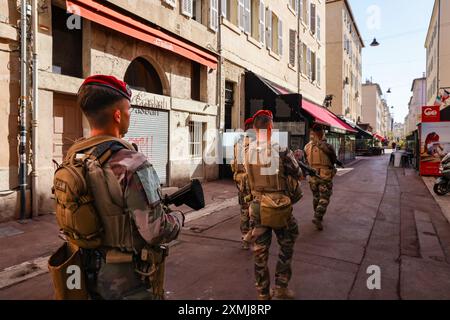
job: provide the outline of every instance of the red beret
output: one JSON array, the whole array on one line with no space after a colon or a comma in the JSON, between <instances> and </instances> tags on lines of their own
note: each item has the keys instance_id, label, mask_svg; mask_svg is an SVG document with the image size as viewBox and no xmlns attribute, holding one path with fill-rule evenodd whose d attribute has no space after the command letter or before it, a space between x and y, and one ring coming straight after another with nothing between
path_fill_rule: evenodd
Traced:
<instances>
[{"instance_id":1,"label":"red beret","mask_svg":"<svg viewBox=\"0 0 450 320\"><path fill-rule=\"evenodd\" d=\"M271 111L269 110L260 110L258 111L254 114L253 119L254 119L259 116L265 116L271 118L269 119L273 119L273 115Z\"/></svg>"},{"instance_id":2,"label":"red beret","mask_svg":"<svg viewBox=\"0 0 450 320\"><path fill-rule=\"evenodd\" d=\"M94 75L85 79L82 86L87 85L96 85L109 88L119 93L127 99L131 101L131 91L129 87L125 82L118 79L113 76L101 75Z\"/></svg>"},{"instance_id":3,"label":"red beret","mask_svg":"<svg viewBox=\"0 0 450 320\"><path fill-rule=\"evenodd\" d=\"M246 119L245 122L245 126L247 126L253 124L253 117Z\"/></svg>"}]
</instances>

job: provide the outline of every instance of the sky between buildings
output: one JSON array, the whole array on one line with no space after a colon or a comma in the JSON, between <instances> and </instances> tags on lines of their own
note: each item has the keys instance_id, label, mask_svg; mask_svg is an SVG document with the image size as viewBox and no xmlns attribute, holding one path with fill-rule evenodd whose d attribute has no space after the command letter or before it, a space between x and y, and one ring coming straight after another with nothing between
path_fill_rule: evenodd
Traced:
<instances>
[{"instance_id":1,"label":"sky between buildings","mask_svg":"<svg viewBox=\"0 0 450 320\"><path fill-rule=\"evenodd\" d=\"M373 82L379 83L390 107L395 106L391 111L396 122L404 122L404 118L408 113L408 104L411 94L411 87L413 79L422 77L426 69L426 52L424 45L433 6L435 0L349 0L354 15L366 46L363 50L363 75L362 82L372 78ZM381 45L377 47L371 47L370 44L375 36ZM387 95L386 91L391 88L392 93Z\"/></svg>"}]
</instances>

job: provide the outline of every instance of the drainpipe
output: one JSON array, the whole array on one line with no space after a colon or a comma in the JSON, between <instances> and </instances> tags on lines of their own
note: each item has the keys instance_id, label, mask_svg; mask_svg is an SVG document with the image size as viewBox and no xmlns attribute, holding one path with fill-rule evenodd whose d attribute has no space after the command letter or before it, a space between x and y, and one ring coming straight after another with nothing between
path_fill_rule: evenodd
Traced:
<instances>
[{"instance_id":1,"label":"drainpipe","mask_svg":"<svg viewBox=\"0 0 450 320\"><path fill-rule=\"evenodd\" d=\"M222 122L222 82L221 84L222 76L222 45L221 41L222 41L221 37L222 23L222 0L218 0L218 18L217 43L218 62L217 73L217 98L216 98L218 106L218 122L217 126L219 130L223 129Z\"/></svg>"},{"instance_id":2,"label":"drainpipe","mask_svg":"<svg viewBox=\"0 0 450 320\"><path fill-rule=\"evenodd\" d=\"M32 89L32 111L33 109L32 118L32 170L31 174L32 180L32 207L31 216L37 216L39 208L38 195L37 191L38 191L38 153L38 105L38 50L38 15L37 0L32 0L32 26L33 44L32 46L33 50Z\"/></svg>"},{"instance_id":3,"label":"drainpipe","mask_svg":"<svg viewBox=\"0 0 450 320\"><path fill-rule=\"evenodd\" d=\"M20 25L21 32L21 57L20 61L21 77L20 82L21 90L19 110L19 131L20 135L19 148L19 177L20 199L20 220L24 220L26 212L26 198L27 176L27 158L26 154L27 132L27 112L26 108L28 99L27 94L27 50L27 0L21 0L21 27Z\"/></svg>"}]
</instances>

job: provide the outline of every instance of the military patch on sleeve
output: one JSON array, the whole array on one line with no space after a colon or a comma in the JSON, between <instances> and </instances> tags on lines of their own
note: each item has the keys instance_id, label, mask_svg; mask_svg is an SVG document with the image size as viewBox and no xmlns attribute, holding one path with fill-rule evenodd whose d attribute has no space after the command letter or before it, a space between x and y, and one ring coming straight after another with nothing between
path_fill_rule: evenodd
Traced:
<instances>
[{"instance_id":1,"label":"military patch on sleeve","mask_svg":"<svg viewBox=\"0 0 450 320\"><path fill-rule=\"evenodd\" d=\"M66 182L62 180L58 179L55 179L54 184L55 189L60 190L58 191L66 192L67 186Z\"/></svg>"},{"instance_id":2,"label":"military patch on sleeve","mask_svg":"<svg viewBox=\"0 0 450 320\"><path fill-rule=\"evenodd\" d=\"M152 206L158 205L161 199L159 191L160 185L160 181L154 168L150 165L141 169L136 172L141 182L149 203Z\"/></svg>"}]
</instances>

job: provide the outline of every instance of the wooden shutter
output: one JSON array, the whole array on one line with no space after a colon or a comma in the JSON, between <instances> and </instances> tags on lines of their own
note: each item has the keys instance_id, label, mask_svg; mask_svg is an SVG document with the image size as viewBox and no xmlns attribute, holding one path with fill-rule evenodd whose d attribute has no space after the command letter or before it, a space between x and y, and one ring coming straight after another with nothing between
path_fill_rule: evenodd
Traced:
<instances>
[{"instance_id":1,"label":"wooden shutter","mask_svg":"<svg viewBox=\"0 0 450 320\"><path fill-rule=\"evenodd\" d=\"M296 30L290 29L289 32L289 63L293 66L295 66L296 62L295 63L296 57Z\"/></svg>"},{"instance_id":2,"label":"wooden shutter","mask_svg":"<svg viewBox=\"0 0 450 320\"><path fill-rule=\"evenodd\" d=\"M281 57L283 53L283 37L282 20L280 19L278 19L278 52L277 52Z\"/></svg>"},{"instance_id":3,"label":"wooden shutter","mask_svg":"<svg viewBox=\"0 0 450 320\"><path fill-rule=\"evenodd\" d=\"M266 14L266 44L267 48L272 49L272 11L268 8L267 7Z\"/></svg>"},{"instance_id":4,"label":"wooden shutter","mask_svg":"<svg viewBox=\"0 0 450 320\"><path fill-rule=\"evenodd\" d=\"M183 14L188 16L191 17L193 16L193 0L182 0L182 12Z\"/></svg>"},{"instance_id":5,"label":"wooden shutter","mask_svg":"<svg viewBox=\"0 0 450 320\"><path fill-rule=\"evenodd\" d=\"M261 0L259 2L259 40L263 45L265 42L265 9L264 2L265 1Z\"/></svg>"},{"instance_id":6,"label":"wooden shutter","mask_svg":"<svg viewBox=\"0 0 450 320\"><path fill-rule=\"evenodd\" d=\"M217 31L218 27L218 22L219 17L218 12L218 0L210 0L210 28L215 31Z\"/></svg>"},{"instance_id":7,"label":"wooden shutter","mask_svg":"<svg viewBox=\"0 0 450 320\"><path fill-rule=\"evenodd\" d=\"M245 13L245 7L244 0L238 0L238 25L240 29L244 30L245 28L245 17L244 19Z\"/></svg>"},{"instance_id":8,"label":"wooden shutter","mask_svg":"<svg viewBox=\"0 0 450 320\"><path fill-rule=\"evenodd\" d=\"M312 3L311 2L310 19L310 28L313 34L317 33L316 32L316 5Z\"/></svg>"}]
</instances>

